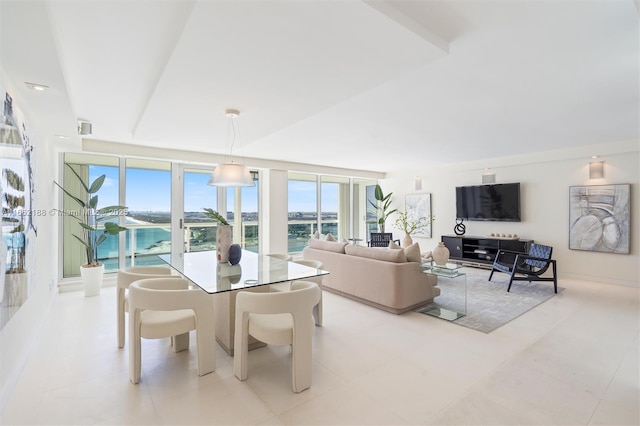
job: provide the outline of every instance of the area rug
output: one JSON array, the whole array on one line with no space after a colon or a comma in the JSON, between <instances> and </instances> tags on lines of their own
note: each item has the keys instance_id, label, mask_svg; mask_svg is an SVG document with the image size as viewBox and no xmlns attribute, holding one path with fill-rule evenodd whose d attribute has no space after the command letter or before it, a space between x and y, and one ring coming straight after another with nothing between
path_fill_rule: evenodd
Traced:
<instances>
[{"instance_id":1,"label":"area rug","mask_svg":"<svg viewBox=\"0 0 640 426\"><path fill-rule=\"evenodd\" d=\"M464 268L462 272L466 273L467 293L467 302L466 315L454 320L452 323L486 333L489 333L509 322L554 296L553 283L519 281L512 283L511 292L507 292L509 278L506 274L495 272L491 282L487 280L491 271L474 268ZM460 313L464 306L464 283L460 277L452 279L439 277L437 286L441 291L440 296L436 297L433 304L415 311L423 313L434 308L443 308ZM558 293L564 288L558 287Z\"/></svg>"}]
</instances>

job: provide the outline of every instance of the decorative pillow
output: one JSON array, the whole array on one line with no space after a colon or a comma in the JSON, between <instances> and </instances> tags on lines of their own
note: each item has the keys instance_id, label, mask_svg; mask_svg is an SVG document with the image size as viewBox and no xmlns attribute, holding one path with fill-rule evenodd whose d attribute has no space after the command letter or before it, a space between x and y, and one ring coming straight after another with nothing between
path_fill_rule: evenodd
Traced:
<instances>
[{"instance_id":1,"label":"decorative pillow","mask_svg":"<svg viewBox=\"0 0 640 426\"><path fill-rule=\"evenodd\" d=\"M330 233L329 233L325 236L325 240L328 241L335 241L333 242L337 241L335 237Z\"/></svg>"},{"instance_id":2,"label":"decorative pillow","mask_svg":"<svg viewBox=\"0 0 640 426\"><path fill-rule=\"evenodd\" d=\"M320 232L316 230L311 236L311 238L318 239L322 238L321 237Z\"/></svg>"},{"instance_id":3,"label":"decorative pillow","mask_svg":"<svg viewBox=\"0 0 640 426\"><path fill-rule=\"evenodd\" d=\"M312 238L308 242L308 246L315 249L329 251L339 253L345 253L345 247L348 243L333 241L326 241L318 239Z\"/></svg>"},{"instance_id":4,"label":"decorative pillow","mask_svg":"<svg viewBox=\"0 0 640 426\"><path fill-rule=\"evenodd\" d=\"M419 244L416 242L403 249L404 253L408 262L415 262L422 263L422 260L420 252Z\"/></svg>"},{"instance_id":5,"label":"decorative pillow","mask_svg":"<svg viewBox=\"0 0 640 426\"><path fill-rule=\"evenodd\" d=\"M391 249L401 249L402 247L400 246L392 240L390 240L389 243L388 248Z\"/></svg>"},{"instance_id":6,"label":"decorative pillow","mask_svg":"<svg viewBox=\"0 0 640 426\"><path fill-rule=\"evenodd\" d=\"M406 263L407 260L403 250L393 250L385 248L366 247L352 244L345 245L345 253L349 255L368 258L378 260L396 263Z\"/></svg>"},{"instance_id":7,"label":"decorative pillow","mask_svg":"<svg viewBox=\"0 0 640 426\"><path fill-rule=\"evenodd\" d=\"M421 254L423 261L428 261L432 260L432 251L428 251Z\"/></svg>"}]
</instances>

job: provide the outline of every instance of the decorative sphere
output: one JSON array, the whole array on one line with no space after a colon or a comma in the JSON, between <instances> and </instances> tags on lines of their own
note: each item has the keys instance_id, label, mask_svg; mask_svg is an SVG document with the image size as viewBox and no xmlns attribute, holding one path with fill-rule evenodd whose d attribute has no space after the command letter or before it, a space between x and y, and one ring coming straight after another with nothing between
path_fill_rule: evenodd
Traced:
<instances>
[{"instance_id":1,"label":"decorative sphere","mask_svg":"<svg viewBox=\"0 0 640 426\"><path fill-rule=\"evenodd\" d=\"M232 244L229 249L229 261L231 265L235 265L239 263L241 259L242 252L241 248L239 244Z\"/></svg>"}]
</instances>

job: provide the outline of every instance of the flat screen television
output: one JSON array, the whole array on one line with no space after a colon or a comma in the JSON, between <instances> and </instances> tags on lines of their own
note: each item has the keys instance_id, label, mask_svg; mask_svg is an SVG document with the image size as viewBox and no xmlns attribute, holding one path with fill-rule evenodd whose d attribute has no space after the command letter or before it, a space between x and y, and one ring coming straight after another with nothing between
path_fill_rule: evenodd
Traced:
<instances>
[{"instance_id":1,"label":"flat screen television","mask_svg":"<svg viewBox=\"0 0 640 426\"><path fill-rule=\"evenodd\" d=\"M472 221L509 221L518 222L521 220L520 203L520 183L510 183L506 184L496 184L473 186L468 186L456 187L456 217Z\"/></svg>"}]
</instances>

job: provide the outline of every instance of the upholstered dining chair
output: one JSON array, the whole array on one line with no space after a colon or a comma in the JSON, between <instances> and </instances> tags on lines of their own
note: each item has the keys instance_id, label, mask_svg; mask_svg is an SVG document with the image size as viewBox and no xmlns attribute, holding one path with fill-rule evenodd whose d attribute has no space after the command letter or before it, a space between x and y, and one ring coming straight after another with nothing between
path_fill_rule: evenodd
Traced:
<instances>
[{"instance_id":1,"label":"upholstered dining chair","mask_svg":"<svg viewBox=\"0 0 640 426\"><path fill-rule=\"evenodd\" d=\"M322 296L322 291L323 287L322 284L323 276L317 276L303 279L306 281L310 281L316 283L320 289L320 298L318 304L315 305L313 309L313 314L316 326L322 326L323 317ZM292 262L303 265L320 270L324 269L324 265L321 261L308 259L299 259Z\"/></svg>"},{"instance_id":2,"label":"upholstered dining chair","mask_svg":"<svg viewBox=\"0 0 640 426\"><path fill-rule=\"evenodd\" d=\"M125 315L128 311L128 304L127 291L131 283L141 279L159 277L166 277L172 274L170 267L156 266L141 266L139 267L129 267L118 271L117 278L116 305L117 303L117 343L119 348L123 348L125 344ZM175 278L180 278L176 274Z\"/></svg>"},{"instance_id":3,"label":"upholstered dining chair","mask_svg":"<svg viewBox=\"0 0 640 426\"><path fill-rule=\"evenodd\" d=\"M495 271L507 273L510 277L507 291L509 292L512 285L513 281L552 281L554 284L554 292L557 293L557 282L556 261L551 259L553 247L534 243L531 243L528 254L517 253L504 250L500 250L496 255L489 278L490 281ZM552 271L551 276L541 276L546 273L550 266Z\"/></svg>"},{"instance_id":4,"label":"upholstered dining chair","mask_svg":"<svg viewBox=\"0 0 640 426\"><path fill-rule=\"evenodd\" d=\"M295 393L299 393L310 387L312 378L312 342L313 332L315 327L312 312L313 307L318 303L321 291L317 284L309 281L294 281L291 285L291 291L271 293L257 293L245 291L238 292L236 299L236 307L234 345L234 374L241 381L246 380L248 376L248 341L250 335L266 344L283 345L292 345L292 388Z\"/></svg>"},{"instance_id":5,"label":"upholstered dining chair","mask_svg":"<svg viewBox=\"0 0 640 426\"><path fill-rule=\"evenodd\" d=\"M189 331L196 330L198 358L198 375L202 376L215 370L215 319L211 295L198 288L190 288L188 279L166 278L150 278L133 282L129 288L129 361L130 381L135 384L139 383L141 372L141 353L142 349L141 338L154 339L171 337L175 353L189 348Z\"/></svg>"}]
</instances>

